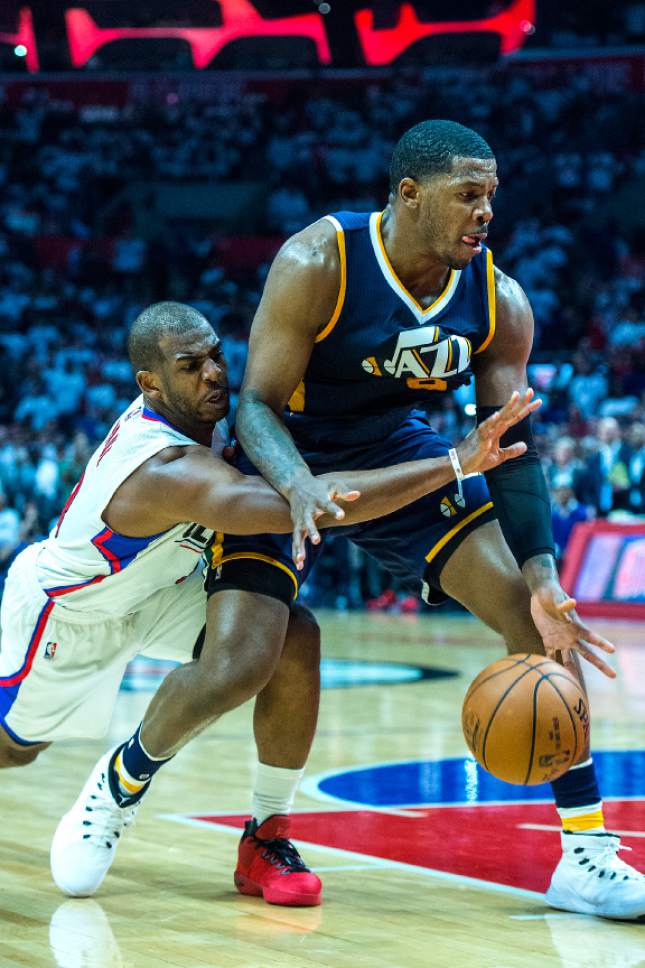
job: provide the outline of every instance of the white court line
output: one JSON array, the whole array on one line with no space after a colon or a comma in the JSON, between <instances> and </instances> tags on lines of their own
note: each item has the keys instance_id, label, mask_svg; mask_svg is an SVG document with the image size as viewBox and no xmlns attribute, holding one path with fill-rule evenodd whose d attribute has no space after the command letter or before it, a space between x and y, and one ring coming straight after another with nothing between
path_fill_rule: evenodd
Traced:
<instances>
[{"instance_id":1,"label":"white court line","mask_svg":"<svg viewBox=\"0 0 645 968\"><path fill-rule=\"evenodd\" d=\"M552 909L541 914L509 915L510 919L519 921L542 920L549 919L549 921L557 919L558 920L568 920L588 917L588 915L584 915L572 913L557 912Z\"/></svg>"},{"instance_id":2,"label":"white court line","mask_svg":"<svg viewBox=\"0 0 645 968\"><path fill-rule=\"evenodd\" d=\"M374 865L370 864L357 864L351 865L330 865L322 866L318 865L313 869L317 872L324 871L332 872L341 871L364 871L374 869Z\"/></svg>"},{"instance_id":3,"label":"white court line","mask_svg":"<svg viewBox=\"0 0 645 968\"><path fill-rule=\"evenodd\" d=\"M548 831L561 832L562 828L562 825L554 825L531 823L521 823L516 825L517 828L522 829L542 831ZM626 837L645 838L645 832L622 830L611 830L610 833Z\"/></svg>"},{"instance_id":4,"label":"white court line","mask_svg":"<svg viewBox=\"0 0 645 968\"><path fill-rule=\"evenodd\" d=\"M342 857L368 865L369 867L415 873L432 878L446 881L475 889L508 894L534 901L544 902L544 897L542 893L487 881L480 879L391 860L307 841L298 838L298 845L302 845L325 854ZM162 819L199 827L213 829L232 835L239 839L239 830L231 826L203 820L180 814L160 814Z\"/></svg>"}]
</instances>

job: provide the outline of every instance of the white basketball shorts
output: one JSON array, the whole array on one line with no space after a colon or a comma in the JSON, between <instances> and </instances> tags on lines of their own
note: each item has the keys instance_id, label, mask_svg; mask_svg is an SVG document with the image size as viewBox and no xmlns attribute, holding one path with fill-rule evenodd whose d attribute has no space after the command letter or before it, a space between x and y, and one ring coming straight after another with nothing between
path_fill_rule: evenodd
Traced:
<instances>
[{"instance_id":1,"label":"white basketball shorts","mask_svg":"<svg viewBox=\"0 0 645 968\"><path fill-rule=\"evenodd\" d=\"M100 738L107 731L117 693L126 665L135 654L141 653L158 658L189 661L198 636L205 623L206 598L200 569L180 584L162 589L149 597L138 611L111 621L62 608L45 595L36 578L35 558L38 547L29 547L18 556L7 575L0 613L2 636L0 646L0 724L15 741L26 744L73 738Z\"/></svg>"}]
</instances>

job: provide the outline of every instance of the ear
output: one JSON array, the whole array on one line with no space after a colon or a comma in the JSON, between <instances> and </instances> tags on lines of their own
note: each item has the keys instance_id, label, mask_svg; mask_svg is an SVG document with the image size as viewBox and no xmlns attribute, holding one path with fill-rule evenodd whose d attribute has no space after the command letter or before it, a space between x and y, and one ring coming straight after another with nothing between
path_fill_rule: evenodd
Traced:
<instances>
[{"instance_id":1,"label":"ear","mask_svg":"<svg viewBox=\"0 0 645 968\"><path fill-rule=\"evenodd\" d=\"M154 371L138 370L135 376L136 381L143 394L153 399L163 399L163 394L158 376Z\"/></svg>"},{"instance_id":2,"label":"ear","mask_svg":"<svg viewBox=\"0 0 645 968\"><path fill-rule=\"evenodd\" d=\"M415 209L419 207L420 201L420 186L415 180L409 177L405 177L400 182L398 188L398 195L403 203L406 207Z\"/></svg>"}]
</instances>

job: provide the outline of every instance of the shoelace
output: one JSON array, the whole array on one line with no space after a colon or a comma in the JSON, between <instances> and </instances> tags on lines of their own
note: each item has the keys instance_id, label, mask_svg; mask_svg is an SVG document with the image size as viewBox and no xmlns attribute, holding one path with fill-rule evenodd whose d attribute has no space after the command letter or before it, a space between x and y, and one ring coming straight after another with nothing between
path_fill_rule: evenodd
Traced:
<instances>
[{"instance_id":1,"label":"shoelace","mask_svg":"<svg viewBox=\"0 0 645 968\"><path fill-rule=\"evenodd\" d=\"M85 812L93 815L81 821L86 830L83 836L83 840L94 840L98 846L112 850L114 845L113 841L118 840L123 829L131 825L134 821L138 804L128 808L121 808L106 798L103 792L106 778L103 773L96 786L102 795L91 793L85 806Z\"/></svg>"},{"instance_id":2,"label":"shoelace","mask_svg":"<svg viewBox=\"0 0 645 968\"><path fill-rule=\"evenodd\" d=\"M254 836L255 843L262 849L261 856L278 869L293 872L308 872L309 868L305 864L294 845L287 838L276 838L269 840L263 840Z\"/></svg>"},{"instance_id":3,"label":"shoelace","mask_svg":"<svg viewBox=\"0 0 645 968\"><path fill-rule=\"evenodd\" d=\"M587 872L597 872L596 876L602 878L610 871L609 880L615 880L618 875L622 874L622 880L638 880L644 876L617 856L618 850L631 851L632 848L625 845L608 843L596 853L591 851L587 848L579 847L574 848L574 854L588 854L577 861L580 866L586 865Z\"/></svg>"}]
</instances>

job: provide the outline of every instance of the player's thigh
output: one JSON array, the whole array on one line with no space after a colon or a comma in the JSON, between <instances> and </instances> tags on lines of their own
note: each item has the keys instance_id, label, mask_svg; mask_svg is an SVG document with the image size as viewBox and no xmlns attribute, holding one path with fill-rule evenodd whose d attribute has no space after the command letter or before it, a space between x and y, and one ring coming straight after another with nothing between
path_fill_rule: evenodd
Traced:
<instances>
[{"instance_id":1,"label":"player's thigh","mask_svg":"<svg viewBox=\"0 0 645 968\"><path fill-rule=\"evenodd\" d=\"M116 697L128 657L123 623L74 624L57 618L57 609L46 606L37 616L26 617L24 622L4 622L2 655L0 665L0 723L7 734L20 744L38 743L73 738L100 738L107 731Z\"/></svg>"},{"instance_id":2,"label":"player's thigh","mask_svg":"<svg viewBox=\"0 0 645 968\"><path fill-rule=\"evenodd\" d=\"M469 534L494 517L493 505L482 475L475 475L464 480L461 491L457 490L454 483L437 490L385 517L342 530L349 538L407 586L418 593L430 604L439 604L447 598L439 577L445 564Z\"/></svg>"},{"instance_id":3,"label":"player's thigh","mask_svg":"<svg viewBox=\"0 0 645 968\"><path fill-rule=\"evenodd\" d=\"M493 629L503 635L509 649L515 651L543 652L542 641L532 621L530 610L530 593L512 554L504 539L498 521L490 521L472 531L453 552L442 568L439 578L443 591L459 602Z\"/></svg>"},{"instance_id":4,"label":"player's thigh","mask_svg":"<svg viewBox=\"0 0 645 968\"><path fill-rule=\"evenodd\" d=\"M207 598L201 569L198 569L181 583L160 590L150 597L132 619L131 654L139 653L158 659L172 660L184 663L192 659L206 621L206 606Z\"/></svg>"}]
</instances>

